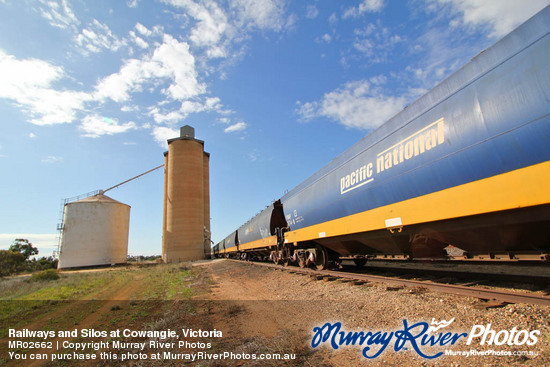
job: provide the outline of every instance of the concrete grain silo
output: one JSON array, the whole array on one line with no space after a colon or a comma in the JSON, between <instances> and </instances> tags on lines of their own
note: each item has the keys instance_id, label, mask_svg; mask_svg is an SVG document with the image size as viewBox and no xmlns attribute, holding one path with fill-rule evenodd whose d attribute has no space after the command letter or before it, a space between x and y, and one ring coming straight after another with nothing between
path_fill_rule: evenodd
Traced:
<instances>
[{"instance_id":1,"label":"concrete grain silo","mask_svg":"<svg viewBox=\"0 0 550 367\"><path fill-rule=\"evenodd\" d=\"M162 254L164 262L176 262L197 260L205 258L205 249L208 243L208 254L210 241L209 174L209 154L204 151L204 142L195 138L193 128L187 125L180 129L180 137L168 140L168 150L165 154L165 184Z\"/></svg>"},{"instance_id":2,"label":"concrete grain silo","mask_svg":"<svg viewBox=\"0 0 550 367\"><path fill-rule=\"evenodd\" d=\"M128 249L129 221L130 207L101 193L100 194L67 204L65 206L58 268L67 268L104 265L122 263L126 261Z\"/></svg>"}]
</instances>

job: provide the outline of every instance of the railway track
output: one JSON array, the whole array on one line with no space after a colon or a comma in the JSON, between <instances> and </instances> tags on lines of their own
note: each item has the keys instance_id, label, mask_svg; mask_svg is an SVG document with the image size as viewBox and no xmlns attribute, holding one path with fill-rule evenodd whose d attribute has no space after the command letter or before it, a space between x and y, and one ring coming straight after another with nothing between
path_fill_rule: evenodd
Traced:
<instances>
[{"instance_id":1,"label":"railway track","mask_svg":"<svg viewBox=\"0 0 550 367\"><path fill-rule=\"evenodd\" d=\"M267 263L253 262L246 262L254 266L262 266L270 268L318 277L320 279L327 277L338 279L345 279L350 281L371 282L386 284L395 287L407 287L413 289L417 289L421 288L438 292L477 298L484 300L492 300L504 303L520 303L533 304L545 306L550 306L550 296L532 293L520 293L516 291L500 290L482 288L471 285L460 285L441 283L429 280L403 279L397 277L376 275L343 271L325 270L316 270L308 268L289 267ZM231 261L243 262L239 260L233 260Z\"/></svg>"}]
</instances>

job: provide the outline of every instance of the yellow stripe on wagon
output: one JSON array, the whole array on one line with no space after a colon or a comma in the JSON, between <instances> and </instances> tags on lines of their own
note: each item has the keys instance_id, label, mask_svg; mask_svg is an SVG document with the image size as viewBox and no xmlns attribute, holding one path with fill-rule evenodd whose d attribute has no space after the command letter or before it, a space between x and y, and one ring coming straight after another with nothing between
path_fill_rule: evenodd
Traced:
<instances>
[{"instance_id":1,"label":"yellow stripe on wagon","mask_svg":"<svg viewBox=\"0 0 550 367\"><path fill-rule=\"evenodd\" d=\"M285 233L286 243L293 243L317 239L321 237L331 237L383 229L387 228L386 223L399 222L404 226L422 223L532 206L550 203L550 161L542 163L447 189L389 205L314 225L301 229Z\"/></svg>"},{"instance_id":2,"label":"yellow stripe on wagon","mask_svg":"<svg viewBox=\"0 0 550 367\"><path fill-rule=\"evenodd\" d=\"M266 247L274 246L277 244L277 240L276 236L271 236L266 238L257 240L242 244L239 245L239 249L240 251ZM231 252L237 252L237 246L233 246L233 247L228 248L227 247L226 252L230 253Z\"/></svg>"}]
</instances>

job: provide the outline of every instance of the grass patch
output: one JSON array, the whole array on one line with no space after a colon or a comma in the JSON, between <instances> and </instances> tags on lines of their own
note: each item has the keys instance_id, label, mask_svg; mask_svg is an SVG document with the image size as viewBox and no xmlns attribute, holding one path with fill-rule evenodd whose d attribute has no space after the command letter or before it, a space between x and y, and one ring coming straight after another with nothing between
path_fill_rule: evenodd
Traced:
<instances>
[{"instance_id":1,"label":"grass patch","mask_svg":"<svg viewBox=\"0 0 550 367\"><path fill-rule=\"evenodd\" d=\"M139 320L148 318L157 311L148 303L142 305L142 301L188 300L198 293L193 290L198 278L193 268L186 264L173 264L160 266L123 268L114 270L87 272L61 272L51 271L36 273L34 281L27 277L17 277L0 280L0 338L6 337L8 328L22 328L32 324L32 327L45 330L64 329L71 329L96 312L105 302L118 294L125 287L132 283L135 288L129 296L129 301L121 303L107 313L111 322L122 323L127 322L132 324ZM42 281L42 279L54 278L53 273L60 276L56 281Z\"/></svg>"},{"instance_id":2,"label":"grass patch","mask_svg":"<svg viewBox=\"0 0 550 367\"><path fill-rule=\"evenodd\" d=\"M172 264L163 266L159 266L151 269L146 280L147 284L143 288L147 290L142 294L142 299L149 300L188 300L198 293L193 289L192 284L193 280L197 277L196 270L189 265L185 264Z\"/></svg>"},{"instance_id":3,"label":"grass patch","mask_svg":"<svg viewBox=\"0 0 550 367\"><path fill-rule=\"evenodd\" d=\"M8 328L18 328L35 320L48 317L72 301L88 299L109 288L111 284L119 282L121 278L114 278L113 272L100 272L96 273L83 273L63 274L57 281L31 281L22 277L7 279L0 281L0 337L5 336ZM80 310L77 315L62 315L65 321L71 320L71 324L76 323L87 315L90 311ZM55 329L55 325L63 320L50 317L46 323Z\"/></svg>"},{"instance_id":4,"label":"grass patch","mask_svg":"<svg viewBox=\"0 0 550 367\"><path fill-rule=\"evenodd\" d=\"M33 282L27 281L23 278L14 278L0 281L0 300L58 300L81 299L100 289L113 280L113 276L112 272L104 272L100 273L85 273L63 274L57 282Z\"/></svg>"}]
</instances>

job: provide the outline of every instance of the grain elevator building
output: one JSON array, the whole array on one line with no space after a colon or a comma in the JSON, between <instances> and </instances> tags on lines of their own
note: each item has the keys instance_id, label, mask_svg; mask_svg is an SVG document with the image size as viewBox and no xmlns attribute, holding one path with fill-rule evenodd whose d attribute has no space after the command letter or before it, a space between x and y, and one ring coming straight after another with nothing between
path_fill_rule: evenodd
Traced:
<instances>
[{"instance_id":1,"label":"grain elevator building","mask_svg":"<svg viewBox=\"0 0 550 367\"><path fill-rule=\"evenodd\" d=\"M204 152L204 142L195 138L194 128L187 125L180 129L180 137L168 139L168 150L165 155L164 201L162 251L163 262L177 262L204 259L210 254L210 208L209 185L209 153Z\"/></svg>"}]
</instances>

